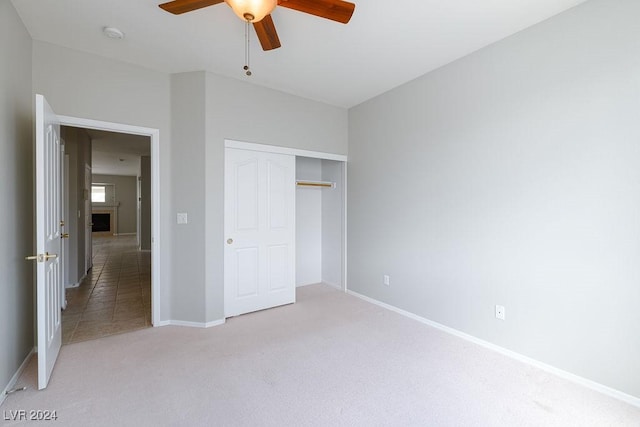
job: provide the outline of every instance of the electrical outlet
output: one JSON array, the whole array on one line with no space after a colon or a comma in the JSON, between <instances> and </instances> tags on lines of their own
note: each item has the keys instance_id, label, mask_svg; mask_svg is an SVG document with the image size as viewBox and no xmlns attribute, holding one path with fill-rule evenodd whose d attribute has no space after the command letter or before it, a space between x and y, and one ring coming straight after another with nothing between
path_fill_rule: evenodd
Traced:
<instances>
[{"instance_id":1,"label":"electrical outlet","mask_svg":"<svg viewBox=\"0 0 640 427\"><path fill-rule=\"evenodd\" d=\"M386 286L390 286L390 276L388 275L383 275L383 284Z\"/></svg>"},{"instance_id":2,"label":"electrical outlet","mask_svg":"<svg viewBox=\"0 0 640 427\"><path fill-rule=\"evenodd\" d=\"M495 316L496 318L501 320L505 320L505 307L500 305L496 305L495 308Z\"/></svg>"}]
</instances>

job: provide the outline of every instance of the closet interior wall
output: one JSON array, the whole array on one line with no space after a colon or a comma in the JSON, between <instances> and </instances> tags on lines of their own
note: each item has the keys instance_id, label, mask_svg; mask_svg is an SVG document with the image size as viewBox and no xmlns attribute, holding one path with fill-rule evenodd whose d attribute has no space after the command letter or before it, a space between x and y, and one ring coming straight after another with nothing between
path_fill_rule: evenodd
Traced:
<instances>
[{"instance_id":1,"label":"closet interior wall","mask_svg":"<svg viewBox=\"0 0 640 427\"><path fill-rule=\"evenodd\" d=\"M336 183L334 188L310 187L298 186L296 192L296 287L319 283L324 283L337 288L344 289L344 265L344 162L304 157L296 157L296 179L302 181L320 181Z\"/></svg>"}]
</instances>

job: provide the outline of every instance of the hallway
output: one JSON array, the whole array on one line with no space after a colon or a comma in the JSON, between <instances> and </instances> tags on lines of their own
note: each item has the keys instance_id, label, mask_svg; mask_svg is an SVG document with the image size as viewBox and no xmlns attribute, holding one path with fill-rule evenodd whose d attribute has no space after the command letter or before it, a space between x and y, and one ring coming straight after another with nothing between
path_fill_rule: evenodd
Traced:
<instances>
[{"instance_id":1,"label":"hallway","mask_svg":"<svg viewBox=\"0 0 640 427\"><path fill-rule=\"evenodd\" d=\"M119 236L115 237L93 238L93 267L79 286L66 290L67 307L63 312L63 320L62 343L66 344L88 340L150 327L151 323L151 252L138 252L135 236Z\"/></svg>"}]
</instances>

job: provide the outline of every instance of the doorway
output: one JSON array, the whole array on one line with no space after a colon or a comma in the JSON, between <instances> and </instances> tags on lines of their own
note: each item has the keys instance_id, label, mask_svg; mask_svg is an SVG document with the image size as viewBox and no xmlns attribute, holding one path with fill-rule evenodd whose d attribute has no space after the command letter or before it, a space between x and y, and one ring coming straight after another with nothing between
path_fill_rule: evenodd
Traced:
<instances>
[{"instance_id":1,"label":"doorway","mask_svg":"<svg viewBox=\"0 0 640 427\"><path fill-rule=\"evenodd\" d=\"M137 178L132 182L135 194L133 211L140 216L140 205L146 206L148 219L142 222L147 224L147 230L141 230L139 226L134 226L133 231L123 232L119 235L111 237L111 241L107 244L97 239L95 243L87 247L96 249L95 253L87 252L85 266L91 274L86 276L94 281L94 289L101 276L96 273L101 266L102 283L110 281L113 286L114 269L118 269L118 280L115 286L122 285L121 294L124 298L128 290L132 294L139 291L149 314L145 318L146 324L157 327L160 322L160 300L161 278L159 273L160 257L159 219L160 214L159 173L159 131L156 129L64 116L58 116L62 126L84 129L95 136L100 133L121 133L145 138L148 142L148 155L142 167L147 175L146 185L140 185ZM90 200L91 190L85 186L82 195L85 201ZM141 195L137 193L140 188L146 189L145 203L140 203ZM135 254L135 259L125 260L123 253ZM87 226L90 227L91 210L86 210L88 215ZM117 159L124 158L131 153L124 151ZM116 268L116 259L123 259L122 263ZM92 234L90 228L86 233L88 241ZM132 223L139 224L140 220L137 216ZM120 320L128 315L123 314L118 316ZM72 212L70 216L77 217L77 212ZM104 261L103 265L99 266L97 261ZM141 242L141 234L146 241ZM93 169L91 174L97 171ZM138 270L133 272L134 267ZM109 271L105 270L109 266ZM133 283L136 278L137 283Z\"/></svg>"},{"instance_id":2,"label":"doorway","mask_svg":"<svg viewBox=\"0 0 640 427\"><path fill-rule=\"evenodd\" d=\"M141 242L148 251L140 251L139 240L140 228L150 229L150 212L140 210L139 182L144 182L143 188L150 188L149 169L142 166L150 161L150 137L82 128L62 126L61 131L66 143L70 180L68 184L67 211L78 215L68 216L66 227L71 242L69 254L65 259L69 272L66 279L66 308L63 313L62 343L67 344L140 329L151 326L151 260L150 242ZM148 199L150 195L145 192L144 197Z\"/></svg>"}]
</instances>

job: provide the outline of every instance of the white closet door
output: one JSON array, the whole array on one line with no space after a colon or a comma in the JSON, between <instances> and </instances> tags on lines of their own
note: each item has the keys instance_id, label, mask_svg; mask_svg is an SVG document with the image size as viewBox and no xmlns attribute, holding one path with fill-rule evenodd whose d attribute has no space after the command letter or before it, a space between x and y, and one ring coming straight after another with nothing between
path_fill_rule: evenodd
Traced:
<instances>
[{"instance_id":1,"label":"white closet door","mask_svg":"<svg viewBox=\"0 0 640 427\"><path fill-rule=\"evenodd\" d=\"M295 156L227 148L225 154L225 273L225 317L233 316L295 302Z\"/></svg>"}]
</instances>

